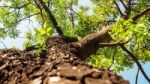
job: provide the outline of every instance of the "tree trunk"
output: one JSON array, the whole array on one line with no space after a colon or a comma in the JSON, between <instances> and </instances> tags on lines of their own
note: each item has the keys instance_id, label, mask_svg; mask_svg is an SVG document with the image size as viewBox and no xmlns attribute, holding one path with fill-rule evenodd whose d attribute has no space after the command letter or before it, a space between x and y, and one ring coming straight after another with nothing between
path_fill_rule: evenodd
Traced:
<instances>
[{"instance_id":1,"label":"tree trunk","mask_svg":"<svg viewBox=\"0 0 150 84\"><path fill-rule=\"evenodd\" d=\"M47 48L47 50L43 50L38 57L37 53L36 55L36 50L32 49L28 49L21 51L22 50L10 49L1 49L0 52L0 84L129 84L129 82L125 80L120 76L116 74L109 70L100 68L98 69L88 65L83 62L84 59L95 52L98 47L96 46L100 41L98 39L94 41L94 39L91 43L89 38L87 42L87 37L79 41L74 42L73 43L71 39L67 39L67 40L61 37L54 37L52 38L48 38L46 42ZM94 50L90 52L90 51L93 47ZM87 49L89 53L85 52ZM98 34L93 35L96 36L100 34Z\"/></svg>"}]
</instances>

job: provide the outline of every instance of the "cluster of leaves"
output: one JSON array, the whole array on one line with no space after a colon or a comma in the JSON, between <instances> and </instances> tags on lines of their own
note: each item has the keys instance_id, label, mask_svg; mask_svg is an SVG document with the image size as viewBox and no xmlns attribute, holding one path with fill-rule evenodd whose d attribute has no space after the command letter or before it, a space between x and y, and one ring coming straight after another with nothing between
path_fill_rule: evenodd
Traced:
<instances>
[{"instance_id":1,"label":"cluster of leaves","mask_svg":"<svg viewBox=\"0 0 150 84\"><path fill-rule=\"evenodd\" d=\"M121 18L115 23L113 27L109 33L110 33L115 43L116 42L129 42L126 45L127 48L135 55L138 60L143 62L144 63L149 61L150 55L149 39L150 35L149 31L150 29L150 24L148 20L144 20L144 18L141 18L136 24L131 20L125 20ZM106 68L110 68L108 67L113 65L114 70L118 71L122 71L126 67L130 68L134 66L133 65L134 61L123 51L118 47L119 48L115 48L115 52L114 54L113 48L106 48L98 49L100 50L96 53L99 55L93 57L93 56L87 59L87 63L88 62L93 65L97 67L102 66Z\"/></svg>"},{"instance_id":2,"label":"cluster of leaves","mask_svg":"<svg viewBox=\"0 0 150 84\"><path fill-rule=\"evenodd\" d=\"M111 12L112 15L108 15L111 17L109 17L110 19L113 14L113 18L116 18L117 20L113 27L109 33L110 33L115 43L116 42L128 42L126 45L127 48L135 55L138 60L143 62L144 63L149 61L150 56L149 39L150 35L149 32L150 24L148 16L145 15L145 16L139 19L136 23L132 21L132 19L125 20L122 18L118 19L118 14L115 9L114 12ZM118 72L123 70L128 67L129 68L133 67L134 61L123 51L118 47L115 50L115 54L112 53L114 53L113 48L104 48L100 49L97 53L99 55L89 57L87 60L87 63L91 64L97 67L102 66L106 68L112 68ZM145 0L145 1L140 0L137 2L138 4L137 6L133 6L134 9L137 10L143 9L149 6L148 5L144 4L149 1ZM95 1L95 3L101 2L104 5L102 6L107 6L107 3L109 2L105 2L105 0L93 0L93 2ZM137 11L133 11L131 15L132 16L136 15L137 13ZM112 8L107 8L110 9ZM98 9L100 9L99 7Z\"/></svg>"},{"instance_id":3,"label":"cluster of leaves","mask_svg":"<svg viewBox=\"0 0 150 84\"><path fill-rule=\"evenodd\" d=\"M0 16L0 38L5 38L7 36L11 37L9 38L14 38L19 36L20 31L16 29L17 25L21 22L19 21L22 21L22 17L23 18L29 15L30 14L26 13L27 12L23 10L28 10L27 8L29 7L26 5L30 4L28 2L30 1L24 0L18 0L20 1L16 0L11 1L13 0L2 0L4 1L0 1L1 5L0 3L0 13L1 11Z\"/></svg>"},{"instance_id":4,"label":"cluster of leaves","mask_svg":"<svg viewBox=\"0 0 150 84\"><path fill-rule=\"evenodd\" d=\"M150 24L148 20L144 20L144 18L141 18L136 24L131 21L133 20L124 20L122 19L118 20L112 29L112 33L111 31L112 36L115 41L119 41L124 42L129 41L127 45L126 45L135 55L139 56L138 58L145 61L147 60L148 62L149 55L145 54L148 53L149 51L149 40L150 34L149 32L150 28ZM145 51L146 53L144 53Z\"/></svg>"},{"instance_id":5,"label":"cluster of leaves","mask_svg":"<svg viewBox=\"0 0 150 84\"><path fill-rule=\"evenodd\" d=\"M35 45L37 46L35 46L37 49L37 53L40 53L41 51L46 49L46 46L45 39L52 36L54 31L51 26L50 23L51 22L44 22L44 24L42 28L38 29L39 28L34 28L34 35L31 35L33 34L29 31L26 32L26 41L24 43L24 47L29 47Z\"/></svg>"},{"instance_id":6,"label":"cluster of leaves","mask_svg":"<svg viewBox=\"0 0 150 84\"><path fill-rule=\"evenodd\" d=\"M128 57L120 48L115 47L111 48L107 47L106 48L100 49L97 51L97 55L92 56L88 58L87 59L86 61L87 63L92 65L96 67L102 67L108 69L112 69L117 72L123 71L125 68L129 68L133 67L133 61L129 61L132 59Z\"/></svg>"}]
</instances>

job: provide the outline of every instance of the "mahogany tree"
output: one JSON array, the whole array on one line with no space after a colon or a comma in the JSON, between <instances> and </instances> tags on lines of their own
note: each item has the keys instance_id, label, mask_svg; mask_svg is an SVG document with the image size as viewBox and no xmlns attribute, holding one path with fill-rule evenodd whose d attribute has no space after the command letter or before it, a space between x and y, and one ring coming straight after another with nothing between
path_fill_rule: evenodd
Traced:
<instances>
[{"instance_id":1,"label":"mahogany tree","mask_svg":"<svg viewBox=\"0 0 150 84\"><path fill-rule=\"evenodd\" d=\"M123 70L125 68L130 68L135 63L147 81L150 82L150 79L144 71L140 62L149 62L150 60L149 41L150 15L150 5L149 0L108 0L90 0L89 5L81 5L82 2L79 0L7 0L1 1L0 8L0 20L1 24L0 33L0 38L5 38L8 36L12 38L16 38L19 37L19 31L16 27L20 24L23 24L24 20L34 21L39 23L39 28L34 28L34 34L30 31L26 31L26 40L24 43L25 50L22 51L13 49L2 49L0 54L1 56L1 62L2 64L0 68L2 78L1 79L1 83L19 83L20 81L24 81L24 83L31 82L34 84L35 82L42 83L53 83L49 80L53 80L55 82L61 78L59 77L65 77L60 80L70 83L69 79L70 80L74 80L75 84L85 83L89 84L91 80L96 82L109 84L114 83L129 83L122 80L117 75L113 75L110 70L119 71ZM109 70L93 70L93 68L83 63L83 61L93 66L98 67L103 67ZM99 80L93 78L98 78L105 79L105 81ZM82 68L80 67L84 67L85 73L81 72ZM121 80L118 82L114 82L117 78ZM102 75L99 71L104 71ZM98 73L95 77L94 73ZM94 79L85 78L90 77ZM67 80L63 79L67 77ZM112 77L115 76L115 78Z\"/></svg>"}]
</instances>

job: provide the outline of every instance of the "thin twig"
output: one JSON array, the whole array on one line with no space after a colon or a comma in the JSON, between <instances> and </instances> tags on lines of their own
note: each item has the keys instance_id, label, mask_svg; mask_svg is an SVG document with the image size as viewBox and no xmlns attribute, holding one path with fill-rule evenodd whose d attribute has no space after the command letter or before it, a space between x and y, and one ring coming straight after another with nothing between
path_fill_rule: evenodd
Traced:
<instances>
[{"instance_id":1,"label":"thin twig","mask_svg":"<svg viewBox=\"0 0 150 84\"><path fill-rule=\"evenodd\" d=\"M0 39L1 42L5 48L7 48L3 41Z\"/></svg>"},{"instance_id":2,"label":"thin twig","mask_svg":"<svg viewBox=\"0 0 150 84\"><path fill-rule=\"evenodd\" d=\"M127 8L127 7L123 1L121 0L120 1L123 5L126 10Z\"/></svg>"},{"instance_id":3,"label":"thin twig","mask_svg":"<svg viewBox=\"0 0 150 84\"><path fill-rule=\"evenodd\" d=\"M125 42L122 43L120 42L110 43L99 43L99 46L104 47L114 47L118 46L123 45L129 42L129 41Z\"/></svg>"},{"instance_id":4,"label":"thin twig","mask_svg":"<svg viewBox=\"0 0 150 84\"><path fill-rule=\"evenodd\" d=\"M134 9L130 9L133 10L135 12L139 13L141 11Z\"/></svg>"},{"instance_id":5,"label":"thin twig","mask_svg":"<svg viewBox=\"0 0 150 84\"><path fill-rule=\"evenodd\" d=\"M122 17L124 15L121 10L119 6L116 1L114 1L115 5L116 5L118 10Z\"/></svg>"},{"instance_id":6,"label":"thin twig","mask_svg":"<svg viewBox=\"0 0 150 84\"><path fill-rule=\"evenodd\" d=\"M21 6L17 7L13 6L15 7L11 6L9 6L5 5L1 6L0 7L6 7L4 8L8 7L7 8L20 9L25 7L29 5L30 3L30 2Z\"/></svg>"},{"instance_id":7,"label":"thin twig","mask_svg":"<svg viewBox=\"0 0 150 84\"><path fill-rule=\"evenodd\" d=\"M125 47L123 46L125 45L120 45L120 46L122 49L123 50L134 60L141 72L147 81L150 83L150 79L149 78L145 72L142 66L136 57Z\"/></svg>"},{"instance_id":8,"label":"thin twig","mask_svg":"<svg viewBox=\"0 0 150 84\"><path fill-rule=\"evenodd\" d=\"M31 17L37 15L41 13L34 13L34 14L27 16L18 20L17 23L23 20Z\"/></svg>"},{"instance_id":9,"label":"thin twig","mask_svg":"<svg viewBox=\"0 0 150 84\"><path fill-rule=\"evenodd\" d=\"M110 70L110 69L114 63L116 50L116 48L115 46L112 57L112 62L108 69Z\"/></svg>"},{"instance_id":10,"label":"thin twig","mask_svg":"<svg viewBox=\"0 0 150 84\"><path fill-rule=\"evenodd\" d=\"M74 15L72 9L73 11L72 5L72 1L70 4L70 13L72 25L73 29L75 25L74 24Z\"/></svg>"},{"instance_id":11,"label":"thin twig","mask_svg":"<svg viewBox=\"0 0 150 84\"><path fill-rule=\"evenodd\" d=\"M41 6L40 6L36 0L33 1L35 2L37 9L38 7L40 11L40 15L42 19L42 27L43 25L45 20L44 19L43 13L42 10L43 10Z\"/></svg>"},{"instance_id":12,"label":"thin twig","mask_svg":"<svg viewBox=\"0 0 150 84\"><path fill-rule=\"evenodd\" d=\"M27 27L31 35L31 38L28 40L32 40L37 46L37 42L32 38L32 32L28 26ZM29 42L28 43L29 45Z\"/></svg>"},{"instance_id":13,"label":"thin twig","mask_svg":"<svg viewBox=\"0 0 150 84\"><path fill-rule=\"evenodd\" d=\"M73 13L77 15L77 16L81 16L81 15L77 13L74 9L71 9Z\"/></svg>"},{"instance_id":14,"label":"thin twig","mask_svg":"<svg viewBox=\"0 0 150 84\"><path fill-rule=\"evenodd\" d=\"M139 68L138 68L135 81L135 84L138 84L138 78L139 72Z\"/></svg>"}]
</instances>

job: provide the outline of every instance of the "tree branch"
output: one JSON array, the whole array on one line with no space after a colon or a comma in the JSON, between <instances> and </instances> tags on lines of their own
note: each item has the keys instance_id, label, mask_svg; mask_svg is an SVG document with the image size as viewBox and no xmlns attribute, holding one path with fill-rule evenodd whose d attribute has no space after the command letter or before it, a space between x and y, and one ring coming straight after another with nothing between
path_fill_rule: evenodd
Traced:
<instances>
[{"instance_id":1,"label":"tree branch","mask_svg":"<svg viewBox=\"0 0 150 84\"><path fill-rule=\"evenodd\" d=\"M110 26L103 27L101 31L94 33L88 35L83 38L77 42L76 41L74 45L77 45L79 48L80 56L79 54L80 58L80 59L84 60L86 58L95 53L96 53L97 49L101 47L100 45L99 47L99 43L107 43L111 42L109 41L113 39L111 37L108 33L109 29L112 28L112 25L108 25Z\"/></svg>"},{"instance_id":2,"label":"tree branch","mask_svg":"<svg viewBox=\"0 0 150 84\"><path fill-rule=\"evenodd\" d=\"M102 30L98 32L90 34L86 36L80 40L79 39L79 43L83 46L84 45L86 45L92 42L105 43L106 43L108 42L106 41L110 39L105 37L107 37L106 33L107 35L109 30L112 26L113 25L109 25L107 26L102 28Z\"/></svg>"},{"instance_id":3,"label":"tree branch","mask_svg":"<svg viewBox=\"0 0 150 84\"><path fill-rule=\"evenodd\" d=\"M74 20L74 14L72 10L73 10L72 3L71 1L70 6L70 13L72 25L73 29L75 27Z\"/></svg>"},{"instance_id":4,"label":"tree branch","mask_svg":"<svg viewBox=\"0 0 150 84\"><path fill-rule=\"evenodd\" d=\"M30 3L30 2L21 6L17 7L13 6L15 7L11 6L9 6L5 5L1 6L0 7L5 7L15 9L20 9L25 7L29 5Z\"/></svg>"},{"instance_id":5,"label":"tree branch","mask_svg":"<svg viewBox=\"0 0 150 84\"><path fill-rule=\"evenodd\" d=\"M44 23L44 17L42 12L42 8L38 3L36 0L34 0L36 7L39 8L40 12L40 15L42 19L42 27Z\"/></svg>"},{"instance_id":6,"label":"tree branch","mask_svg":"<svg viewBox=\"0 0 150 84\"><path fill-rule=\"evenodd\" d=\"M7 48L3 41L0 39L1 42L5 48Z\"/></svg>"},{"instance_id":7,"label":"tree branch","mask_svg":"<svg viewBox=\"0 0 150 84\"><path fill-rule=\"evenodd\" d=\"M139 68L138 68L136 76L135 83L136 84L138 83L138 78L139 72Z\"/></svg>"},{"instance_id":8,"label":"tree branch","mask_svg":"<svg viewBox=\"0 0 150 84\"><path fill-rule=\"evenodd\" d=\"M126 7L127 7L125 12L126 14L126 18L128 19L131 13L131 8L132 10L131 3L132 0L129 0Z\"/></svg>"},{"instance_id":9,"label":"tree branch","mask_svg":"<svg viewBox=\"0 0 150 84\"><path fill-rule=\"evenodd\" d=\"M121 0L120 1L123 5L126 10L127 8L127 7L123 1Z\"/></svg>"},{"instance_id":10,"label":"tree branch","mask_svg":"<svg viewBox=\"0 0 150 84\"><path fill-rule=\"evenodd\" d=\"M114 47L114 50L112 56L112 60L111 64L108 68L109 71L114 63L116 50L116 47Z\"/></svg>"},{"instance_id":11,"label":"tree branch","mask_svg":"<svg viewBox=\"0 0 150 84\"><path fill-rule=\"evenodd\" d=\"M126 44L127 43L129 42L127 41L128 42L119 43L121 42L109 43L99 43L99 46L104 47L114 47Z\"/></svg>"},{"instance_id":12,"label":"tree branch","mask_svg":"<svg viewBox=\"0 0 150 84\"><path fill-rule=\"evenodd\" d=\"M115 5L116 5L118 10L121 15L121 16L125 16L124 15L121 10L119 6L116 1L114 1Z\"/></svg>"},{"instance_id":13,"label":"tree branch","mask_svg":"<svg viewBox=\"0 0 150 84\"><path fill-rule=\"evenodd\" d=\"M126 48L125 49L124 45L120 45L120 46L122 49L123 50L134 60L141 72L147 81L150 83L150 79L149 78L142 67L142 66L135 56Z\"/></svg>"},{"instance_id":14,"label":"tree branch","mask_svg":"<svg viewBox=\"0 0 150 84\"><path fill-rule=\"evenodd\" d=\"M145 9L141 12L133 17L132 20L135 21L144 15L148 12L150 11L150 7L149 7Z\"/></svg>"},{"instance_id":15,"label":"tree branch","mask_svg":"<svg viewBox=\"0 0 150 84\"><path fill-rule=\"evenodd\" d=\"M45 4L43 1L44 0L39 0L40 3L42 7L43 7L47 14L54 27L55 29L56 27L56 31L60 34L58 35L62 35L63 36L64 35L60 27L59 27L57 22L55 18L49 9Z\"/></svg>"},{"instance_id":16,"label":"tree branch","mask_svg":"<svg viewBox=\"0 0 150 84\"><path fill-rule=\"evenodd\" d=\"M23 20L31 17L35 15L39 14L41 13L36 13L25 17L18 20L17 19L17 23Z\"/></svg>"}]
</instances>

